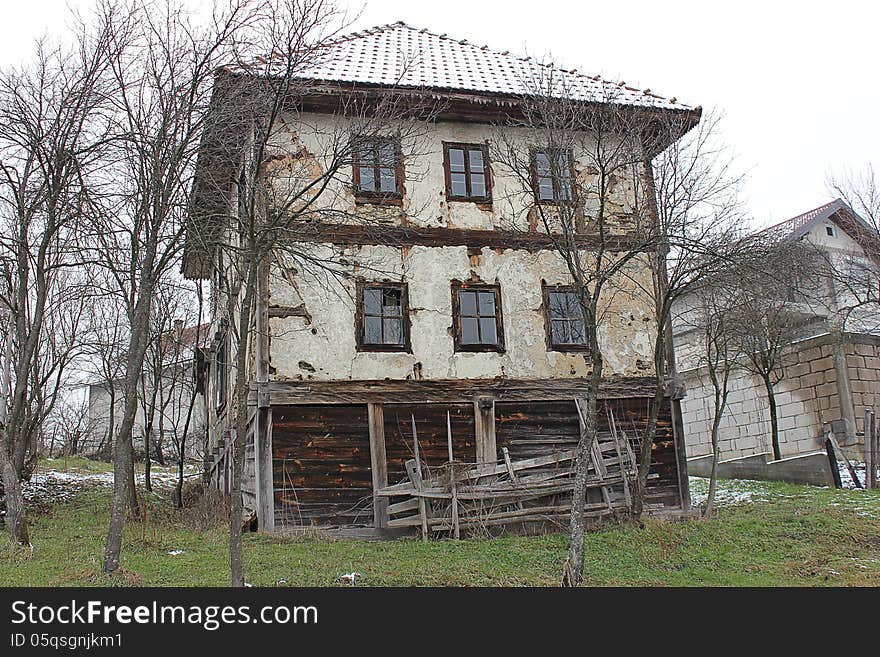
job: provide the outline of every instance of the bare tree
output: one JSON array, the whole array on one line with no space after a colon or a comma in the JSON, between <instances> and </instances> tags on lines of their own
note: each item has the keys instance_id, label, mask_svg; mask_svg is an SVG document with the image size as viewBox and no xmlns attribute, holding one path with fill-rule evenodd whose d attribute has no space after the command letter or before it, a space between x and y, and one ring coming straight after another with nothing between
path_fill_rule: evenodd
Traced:
<instances>
[{"instance_id":1,"label":"bare tree","mask_svg":"<svg viewBox=\"0 0 880 657\"><path fill-rule=\"evenodd\" d=\"M722 277L708 282L694 293L695 307L685 310L691 314L685 321L699 336L696 364L705 368L712 387L712 419L710 433L712 456L707 499L701 515L706 518L712 515L717 487L717 468L720 457L719 441L721 424L727 405L730 388L730 377L739 365L740 354L735 321L732 317L739 291L725 284Z\"/></svg>"},{"instance_id":2,"label":"bare tree","mask_svg":"<svg viewBox=\"0 0 880 657\"><path fill-rule=\"evenodd\" d=\"M0 468L7 496L7 522L12 539L24 544L29 542L25 513L20 496L20 482L35 455L35 434L51 405L45 384L56 385L66 368L70 346L49 335L47 322L54 322L53 329L64 326L65 318L53 312L53 305L63 307L65 274L81 261L71 238L81 225L88 206L89 181L106 149L107 122L100 111L106 97L104 75L109 59L109 42L105 31L79 32L72 48L52 47L45 43L38 44L33 62L17 70L9 69L0 74L0 273L0 305L8 312L11 343L9 389L5 422L0 427ZM56 370L47 372L40 362L48 350L55 350Z\"/></svg>"},{"instance_id":3,"label":"bare tree","mask_svg":"<svg viewBox=\"0 0 880 657\"><path fill-rule=\"evenodd\" d=\"M804 335L808 327L817 321L814 304L822 284L821 265L816 249L804 242L781 239L765 232L751 237L742 243L749 249L749 257L727 272L730 281L739 288L735 307L729 311L730 320L735 322L737 347L743 356L745 370L761 379L767 398L771 429L771 446L775 461L782 457L780 445L776 397L776 387L785 378L785 360L796 340Z\"/></svg>"},{"instance_id":4,"label":"bare tree","mask_svg":"<svg viewBox=\"0 0 880 657\"><path fill-rule=\"evenodd\" d=\"M734 155L721 139L720 126L722 114L710 113L703 117L699 125L681 139L671 140L668 136L686 133L685 117L668 114L655 124L655 135L662 143L651 151L660 151L651 162L646 162L646 204L655 218L650 224L656 246L651 252L652 276L648 282L637 276L627 278L646 297L654 312L653 354L655 391L641 445L637 476L632 497L632 519L638 521L643 512L659 412L668 397L675 405L675 365L671 315L677 302L692 291L717 278L737 261L745 247L741 240L744 215L740 195L743 174L736 169ZM688 497L686 486L682 497Z\"/></svg>"},{"instance_id":5,"label":"bare tree","mask_svg":"<svg viewBox=\"0 0 880 657\"><path fill-rule=\"evenodd\" d=\"M107 0L100 5L98 19L102 30L109 34L115 54L109 67L113 84L114 151L108 177L119 192L107 195L87 239L98 246L90 248L92 258L111 283L108 292L117 295L126 309L129 331L123 387L124 408L114 447L114 488L103 571L112 574L119 566L126 501L133 469L132 435L137 409L138 389L149 339L149 321L158 283L179 258L199 140L210 100L211 83L232 32L238 27L246 8L244 3L233 3L215 12L209 26L198 25L179 4L135 0L123 5Z\"/></svg>"},{"instance_id":6,"label":"bare tree","mask_svg":"<svg viewBox=\"0 0 880 657\"><path fill-rule=\"evenodd\" d=\"M660 114L626 104L619 86L606 85L602 95L591 102L582 101L558 67L536 67L535 79L523 81L529 91L522 100L521 118L512 119L497 129L492 161L510 172L518 184L511 201L517 206L529 208L526 222L549 237L553 250L560 256L570 276L583 321L587 351L584 357L590 370L585 387L582 426L577 448L576 471L570 523L570 548L563 574L563 585L578 585L583 579L586 486L597 429L597 417L604 364L599 329L616 281L630 270L648 271L652 261L644 255L658 248L656 227L646 204L647 163L655 153L650 152L657 128L655 121ZM689 128L698 118L698 113L685 112L679 128ZM534 166L529 146L540 149Z\"/></svg>"}]
</instances>

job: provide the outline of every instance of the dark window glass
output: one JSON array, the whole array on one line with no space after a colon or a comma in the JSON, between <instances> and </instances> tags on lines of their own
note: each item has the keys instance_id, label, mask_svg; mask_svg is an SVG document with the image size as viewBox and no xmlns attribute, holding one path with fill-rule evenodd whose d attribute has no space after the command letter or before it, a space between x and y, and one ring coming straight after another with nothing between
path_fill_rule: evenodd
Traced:
<instances>
[{"instance_id":1,"label":"dark window glass","mask_svg":"<svg viewBox=\"0 0 880 657\"><path fill-rule=\"evenodd\" d=\"M555 150L536 151L534 155L535 191L539 200L554 201L568 201L572 199L572 172L570 155L567 151Z\"/></svg>"},{"instance_id":2,"label":"dark window glass","mask_svg":"<svg viewBox=\"0 0 880 657\"><path fill-rule=\"evenodd\" d=\"M472 199L485 201L490 197L487 181L486 161L483 145L446 145L447 192L448 197L454 199Z\"/></svg>"},{"instance_id":3,"label":"dark window glass","mask_svg":"<svg viewBox=\"0 0 880 657\"><path fill-rule=\"evenodd\" d=\"M363 345L404 346L404 333L403 290L399 287L388 287L372 286L363 288Z\"/></svg>"},{"instance_id":4,"label":"dark window glass","mask_svg":"<svg viewBox=\"0 0 880 657\"><path fill-rule=\"evenodd\" d=\"M586 339L583 318L576 294L568 290L550 290L547 295L550 326L550 340L551 346L586 346Z\"/></svg>"},{"instance_id":5,"label":"dark window glass","mask_svg":"<svg viewBox=\"0 0 880 657\"><path fill-rule=\"evenodd\" d=\"M396 144L390 140L369 140L359 145L355 152L354 183L357 192L363 194L371 194L394 195L399 194L398 167L398 156Z\"/></svg>"},{"instance_id":6,"label":"dark window glass","mask_svg":"<svg viewBox=\"0 0 880 657\"><path fill-rule=\"evenodd\" d=\"M499 341L497 321L497 292L493 290L475 290L459 289L458 294L459 305L460 345L498 345Z\"/></svg>"}]
</instances>

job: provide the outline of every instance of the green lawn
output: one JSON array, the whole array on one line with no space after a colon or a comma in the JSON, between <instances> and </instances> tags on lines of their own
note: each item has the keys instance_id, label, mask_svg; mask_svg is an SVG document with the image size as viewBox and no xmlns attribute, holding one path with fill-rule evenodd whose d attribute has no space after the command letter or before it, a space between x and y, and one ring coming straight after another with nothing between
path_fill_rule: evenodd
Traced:
<instances>
[{"instance_id":1,"label":"green lawn","mask_svg":"<svg viewBox=\"0 0 880 657\"><path fill-rule=\"evenodd\" d=\"M725 482L728 503L712 521L650 522L645 529L610 527L587 536L585 580L592 585L880 585L880 493L749 482ZM255 585L337 585L341 573L359 572L358 585L556 585L568 542L564 535L433 542L402 540L374 543L247 535L245 540L247 580ZM104 580L98 573L107 523L108 488L86 491L70 502L32 519L33 554L6 548L0 551L0 586L116 584L217 586L227 584L227 537L222 525L196 531L194 521L178 518L159 495L151 499L152 512L144 523L128 523L125 539L122 576ZM693 479L698 494L705 480Z\"/></svg>"}]
</instances>

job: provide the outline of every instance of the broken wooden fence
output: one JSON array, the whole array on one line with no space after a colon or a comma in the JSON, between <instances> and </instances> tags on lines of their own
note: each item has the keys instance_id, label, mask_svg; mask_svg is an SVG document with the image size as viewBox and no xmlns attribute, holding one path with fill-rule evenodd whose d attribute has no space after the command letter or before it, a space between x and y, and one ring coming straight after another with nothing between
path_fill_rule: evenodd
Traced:
<instances>
[{"instance_id":1,"label":"broken wooden fence","mask_svg":"<svg viewBox=\"0 0 880 657\"><path fill-rule=\"evenodd\" d=\"M450 460L445 464L429 467L414 458L406 462L408 480L379 489L378 495L389 498L387 528L420 528L423 539L433 536L458 536L463 531L470 535L486 535L506 526L526 532L545 530L548 524L565 527L570 519L576 450L563 450L533 458L512 460L506 448L502 449L502 459L494 463L466 463L453 459L450 430ZM627 433L618 430L611 417L612 432L600 432L593 446L590 473L586 486L585 516L594 520L628 513L631 500L630 483L636 475L636 460ZM414 456L419 454L418 439L413 421Z\"/></svg>"}]
</instances>

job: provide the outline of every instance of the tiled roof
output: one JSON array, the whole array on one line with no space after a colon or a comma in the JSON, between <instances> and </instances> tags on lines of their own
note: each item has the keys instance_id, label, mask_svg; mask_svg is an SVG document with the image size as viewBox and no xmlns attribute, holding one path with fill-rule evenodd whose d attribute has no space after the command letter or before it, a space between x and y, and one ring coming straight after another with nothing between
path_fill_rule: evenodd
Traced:
<instances>
[{"instance_id":1,"label":"tiled roof","mask_svg":"<svg viewBox=\"0 0 880 657\"><path fill-rule=\"evenodd\" d=\"M334 40L327 46L323 57L298 71L295 77L320 81L371 84L389 86L511 95L522 95L536 88L535 82L540 80L542 89L551 78L554 82L554 92L579 100L683 110L695 109L672 98L666 98L646 90L635 89L622 82L612 82L597 76L588 76L573 70L554 69L527 57L521 57L434 33L399 22L357 32ZM268 72L273 73L270 59Z\"/></svg>"},{"instance_id":2,"label":"tiled roof","mask_svg":"<svg viewBox=\"0 0 880 657\"><path fill-rule=\"evenodd\" d=\"M798 233L805 227L818 219L826 219L839 210L844 209L849 209L847 205L840 199L835 200L796 216L768 227L757 232L756 235L766 235L778 238L781 238Z\"/></svg>"}]
</instances>

